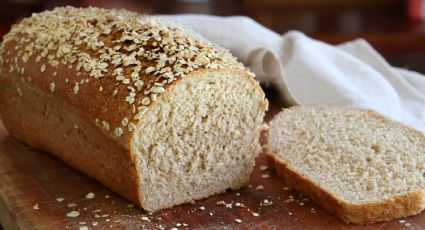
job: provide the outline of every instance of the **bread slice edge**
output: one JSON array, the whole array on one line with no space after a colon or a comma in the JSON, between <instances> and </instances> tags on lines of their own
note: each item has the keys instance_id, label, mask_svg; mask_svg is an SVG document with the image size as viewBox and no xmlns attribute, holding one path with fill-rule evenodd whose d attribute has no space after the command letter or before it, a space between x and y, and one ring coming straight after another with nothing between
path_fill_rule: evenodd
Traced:
<instances>
[{"instance_id":1,"label":"bread slice edge","mask_svg":"<svg viewBox=\"0 0 425 230\"><path fill-rule=\"evenodd\" d=\"M332 194L322 188L314 182L304 177L298 173L276 157L274 153L267 144L263 148L269 165L274 167L278 176L289 186L308 195L314 202L330 213L338 217L346 223L352 223L362 225L402 218L419 214L425 209L425 189L414 190L402 195L390 197L382 200L359 204L354 204L346 202L340 200Z\"/></svg>"}]
</instances>

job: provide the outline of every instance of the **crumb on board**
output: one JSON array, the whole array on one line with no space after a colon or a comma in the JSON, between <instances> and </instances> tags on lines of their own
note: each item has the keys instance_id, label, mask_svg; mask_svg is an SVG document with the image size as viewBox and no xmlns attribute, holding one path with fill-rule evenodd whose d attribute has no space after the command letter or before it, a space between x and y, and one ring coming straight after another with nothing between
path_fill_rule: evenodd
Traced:
<instances>
[{"instance_id":1,"label":"crumb on board","mask_svg":"<svg viewBox=\"0 0 425 230\"><path fill-rule=\"evenodd\" d=\"M264 165L262 165L261 167L260 165L260 170L263 171L264 171L268 170L268 166Z\"/></svg>"},{"instance_id":2,"label":"crumb on board","mask_svg":"<svg viewBox=\"0 0 425 230\"><path fill-rule=\"evenodd\" d=\"M256 185L256 190L260 191L263 190L264 190L264 186L262 185L258 185L257 187Z\"/></svg>"},{"instance_id":3,"label":"crumb on board","mask_svg":"<svg viewBox=\"0 0 425 230\"><path fill-rule=\"evenodd\" d=\"M262 178L269 178L271 176L268 174L262 174Z\"/></svg>"},{"instance_id":4,"label":"crumb on board","mask_svg":"<svg viewBox=\"0 0 425 230\"><path fill-rule=\"evenodd\" d=\"M86 198L89 199L93 199L95 196L95 194L91 192L90 191L87 195L86 193Z\"/></svg>"},{"instance_id":5,"label":"crumb on board","mask_svg":"<svg viewBox=\"0 0 425 230\"><path fill-rule=\"evenodd\" d=\"M70 208L76 207L78 205L74 203L69 203L66 205Z\"/></svg>"},{"instance_id":6,"label":"crumb on board","mask_svg":"<svg viewBox=\"0 0 425 230\"><path fill-rule=\"evenodd\" d=\"M74 218L79 216L81 214L77 211L74 210L72 211L68 213L67 212L67 217Z\"/></svg>"}]
</instances>

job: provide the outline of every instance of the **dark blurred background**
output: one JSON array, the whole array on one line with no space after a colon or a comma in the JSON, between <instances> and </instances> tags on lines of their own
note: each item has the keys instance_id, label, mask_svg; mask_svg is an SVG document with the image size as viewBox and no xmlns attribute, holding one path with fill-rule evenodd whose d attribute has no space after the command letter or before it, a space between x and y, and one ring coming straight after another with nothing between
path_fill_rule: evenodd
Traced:
<instances>
[{"instance_id":1,"label":"dark blurred background","mask_svg":"<svg viewBox=\"0 0 425 230\"><path fill-rule=\"evenodd\" d=\"M289 30L299 30L315 38L332 44L336 44L359 37L363 37L371 43L391 64L425 73L425 21L421 19L421 2L423 14L425 14L425 0L154 0L150 1L142 0L137 1L125 0L100 1L94 0L0 0L0 36L8 31L10 25L21 18L29 15L33 12L38 12L58 6L68 5L79 6L97 6L107 8L123 8L147 14L164 14L197 13L227 16L228 15L245 15L251 17L265 26L279 33L283 33Z\"/></svg>"}]
</instances>

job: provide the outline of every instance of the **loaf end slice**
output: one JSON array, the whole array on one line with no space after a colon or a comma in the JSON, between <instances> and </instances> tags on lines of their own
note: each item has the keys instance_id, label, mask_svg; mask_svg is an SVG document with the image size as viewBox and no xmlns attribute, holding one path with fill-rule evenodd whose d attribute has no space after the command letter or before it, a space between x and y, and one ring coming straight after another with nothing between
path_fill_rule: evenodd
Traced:
<instances>
[{"instance_id":1,"label":"loaf end slice","mask_svg":"<svg viewBox=\"0 0 425 230\"><path fill-rule=\"evenodd\" d=\"M281 111L270 123L265 151L268 159L275 167L278 174L288 185L307 194L317 203L326 210L348 223L365 224L411 216L420 213L425 207L425 138L423 134L413 129L391 120L369 110L328 107L294 107Z\"/></svg>"},{"instance_id":2,"label":"loaf end slice","mask_svg":"<svg viewBox=\"0 0 425 230\"><path fill-rule=\"evenodd\" d=\"M139 124L132 141L131 148L140 177L140 190L142 206L149 210L154 210L200 199L223 192L227 189L238 189L247 183L260 149L259 138L264 115L267 105L262 92L251 78L238 71L202 71L194 73L198 76L190 76L175 84L166 95L147 112Z\"/></svg>"}]
</instances>

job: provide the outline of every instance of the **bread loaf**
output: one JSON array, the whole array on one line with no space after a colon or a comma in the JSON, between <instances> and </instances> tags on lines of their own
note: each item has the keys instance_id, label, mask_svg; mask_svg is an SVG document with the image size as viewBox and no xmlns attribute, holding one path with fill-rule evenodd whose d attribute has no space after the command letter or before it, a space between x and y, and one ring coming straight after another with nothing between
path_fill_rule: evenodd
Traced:
<instances>
[{"instance_id":1,"label":"bread loaf","mask_svg":"<svg viewBox=\"0 0 425 230\"><path fill-rule=\"evenodd\" d=\"M282 177L287 184L307 194L322 207L348 223L365 224L396 219L418 214L425 208L425 136L420 132L384 117L372 111L355 109L328 107L294 107L283 111L270 121L266 151L268 157L275 167L278 175Z\"/></svg>"},{"instance_id":2,"label":"bread loaf","mask_svg":"<svg viewBox=\"0 0 425 230\"><path fill-rule=\"evenodd\" d=\"M203 198L222 192L229 188L238 189L246 183L260 149L259 138L263 117L268 105L263 92L251 74L226 50L217 46L177 24L154 17L144 16L121 10L63 7L33 15L17 23L3 39L0 49L0 114L5 126L11 135L38 149L52 153L73 167L96 179L111 189L126 197L148 211L154 211Z\"/></svg>"}]
</instances>

